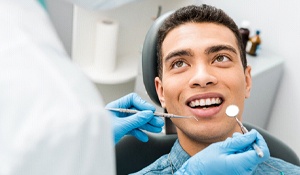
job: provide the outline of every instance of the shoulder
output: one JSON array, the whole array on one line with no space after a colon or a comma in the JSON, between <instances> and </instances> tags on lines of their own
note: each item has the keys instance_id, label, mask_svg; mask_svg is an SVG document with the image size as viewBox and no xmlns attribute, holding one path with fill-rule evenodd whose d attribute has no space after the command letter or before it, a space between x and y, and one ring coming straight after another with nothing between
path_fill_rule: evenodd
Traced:
<instances>
[{"instance_id":1,"label":"shoulder","mask_svg":"<svg viewBox=\"0 0 300 175\"><path fill-rule=\"evenodd\" d=\"M164 175L171 174L172 170L171 169L170 163L168 161L168 154L162 156L161 157L151 164L138 172L130 175Z\"/></svg>"},{"instance_id":2,"label":"shoulder","mask_svg":"<svg viewBox=\"0 0 300 175\"><path fill-rule=\"evenodd\" d=\"M135 175L170 175L172 174L180 168L186 160L187 160L191 157L182 149L178 140L176 140L169 154L164 155L162 156L153 163L140 171L134 174Z\"/></svg>"},{"instance_id":3,"label":"shoulder","mask_svg":"<svg viewBox=\"0 0 300 175\"><path fill-rule=\"evenodd\" d=\"M277 174L284 173L285 175L292 174L300 174L300 167L277 158L271 157L271 158L264 162L258 165L258 166L254 174L257 175L267 175L277 173Z\"/></svg>"}]
</instances>

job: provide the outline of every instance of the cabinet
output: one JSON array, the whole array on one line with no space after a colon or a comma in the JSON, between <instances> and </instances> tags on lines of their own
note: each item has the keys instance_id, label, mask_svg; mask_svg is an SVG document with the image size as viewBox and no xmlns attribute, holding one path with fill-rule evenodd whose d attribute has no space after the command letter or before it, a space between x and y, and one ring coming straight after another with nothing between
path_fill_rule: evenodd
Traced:
<instances>
[{"instance_id":1,"label":"cabinet","mask_svg":"<svg viewBox=\"0 0 300 175\"><path fill-rule=\"evenodd\" d=\"M276 99L277 92L283 72L284 65L284 61L281 57L268 53L265 51L260 53L260 56L254 57L247 55L248 63L252 68L252 86L250 98L246 99L245 103L245 107L243 117L243 121L248 121L246 122L252 123L262 128L266 129L270 117L274 102Z\"/></svg>"},{"instance_id":2,"label":"cabinet","mask_svg":"<svg viewBox=\"0 0 300 175\"><path fill-rule=\"evenodd\" d=\"M140 54L137 49L131 52L135 54L123 54L125 56L120 56L121 54L117 54L115 69L115 71L111 72L102 71L101 69L97 69L94 64L94 60L96 48L96 25L99 20L111 20L107 16L98 12L92 12L76 6L74 8L73 38L73 44L72 57L74 62L79 65L89 78L94 82L98 84L119 84L127 82L132 80L136 77L137 73L138 58ZM104 41L108 43L110 41Z\"/></svg>"}]
</instances>

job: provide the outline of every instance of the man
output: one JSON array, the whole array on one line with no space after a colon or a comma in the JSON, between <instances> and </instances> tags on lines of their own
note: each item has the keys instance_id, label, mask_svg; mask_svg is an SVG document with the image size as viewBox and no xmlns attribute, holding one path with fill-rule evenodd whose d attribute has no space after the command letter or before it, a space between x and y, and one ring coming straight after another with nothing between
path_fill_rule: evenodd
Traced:
<instances>
[{"instance_id":1,"label":"man","mask_svg":"<svg viewBox=\"0 0 300 175\"><path fill-rule=\"evenodd\" d=\"M171 119L176 126L178 138L169 154L165 155L149 166L136 174L172 174L181 168L190 165L186 162L192 156L190 160L203 152L207 152L208 146L225 140L230 137L236 137L237 132L241 134L241 130L236 121L225 114L226 107L233 104L238 106L241 112L237 116L241 121L244 104L244 100L250 96L250 91L252 82L251 77L251 67L247 65L246 55L242 43L238 28L234 21L221 10L207 5L189 6L181 8L169 16L162 25L158 33L158 77L155 78L155 86L162 107L170 113L185 116L194 116L198 120L190 119ZM275 158L270 158L262 163L258 162L258 166L249 168L251 174L300 174L300 168L291 164ZM203 159L198 159L200 164L192 164L196 169L202 165ZM218 174L226 174L227 172L221 171L213 171ZM246 161L238 165L247 168ZM216 164L216 169L220 168ZM210 159L208 155L206 159Z\"/></svg>"}]
</instances>

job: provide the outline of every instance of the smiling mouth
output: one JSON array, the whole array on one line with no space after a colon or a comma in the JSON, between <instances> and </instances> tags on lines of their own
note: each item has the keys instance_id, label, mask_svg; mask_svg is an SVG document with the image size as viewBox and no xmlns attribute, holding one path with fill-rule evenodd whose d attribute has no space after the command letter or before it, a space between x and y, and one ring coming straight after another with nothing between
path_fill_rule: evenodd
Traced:
<instances>
[{"instance_id":1,"label":"smiling mouth","mask_svg":"<svg viewBox=\"0 0 300 175\"><path fill-rule=\"evenodd\" d=\"M216 107L221 105L223 101L221 98L217 97L215 98L210 98L200 99L194 100L188 103L188 106L192 108L198 108L205 109L213 107Z\"/></svg>"}]
</instances>

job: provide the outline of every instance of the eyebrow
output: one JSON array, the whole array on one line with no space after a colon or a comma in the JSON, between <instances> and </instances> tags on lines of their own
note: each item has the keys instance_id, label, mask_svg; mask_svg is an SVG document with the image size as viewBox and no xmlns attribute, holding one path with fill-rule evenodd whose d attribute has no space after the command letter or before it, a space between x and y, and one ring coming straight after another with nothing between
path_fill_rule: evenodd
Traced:
<instances>
[{"instance_id":1,"label":"eyebrow","mask_svg":"<svg viewBox=\"0 0 300 175\"><path fill-rule=\"evenodd\" d=\"M214 45L216 46L212 46L206 49L205 49L204 53L207 54L215 53L223 50L227 50L232 52L236 54L237 54L237 52L235 48L229 45ZM166 62L170 59L174 57L181 56L193 56L193 53L189 50L176 50L168 54L165 58L165 62Z\"/></svg>"},{"instance_id":2,"label":"eyebrow","mask_svg":"<svg viewBox=\"0 0 300 175\"><path fill-rule=\"evenodd\" d=\"M237 54L237 50L233 47L229 45L214 45L216 46L212 46L206 49L205 49L204 53L207 54L215 53L220 51L225 50L230 51L236 54Z\"/></svg>"},{"instance_id":3,"label":"eyebrow","mask_svg":"<svg viewBox=\"0 0 300 175\"><path fill-rule=\"evenodd\" d=\"M183 56L193 56L193 53L191 51L187 50L176 50L168 54L165 58L165 62L166 62L170 59L174 57Z\"/></svg>"}]
</instances>

